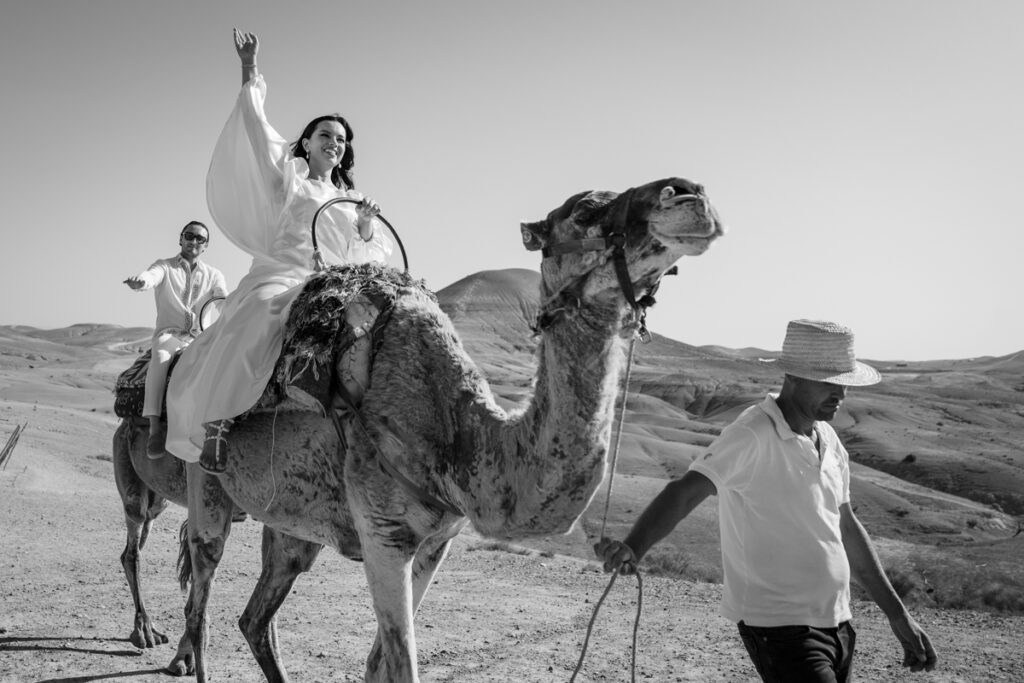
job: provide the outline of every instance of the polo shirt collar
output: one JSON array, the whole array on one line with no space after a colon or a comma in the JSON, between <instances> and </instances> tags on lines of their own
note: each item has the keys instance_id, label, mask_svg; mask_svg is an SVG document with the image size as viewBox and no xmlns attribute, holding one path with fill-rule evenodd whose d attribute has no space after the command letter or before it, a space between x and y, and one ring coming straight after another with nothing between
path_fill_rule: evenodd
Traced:
<instances>
[{"instance_id":1,"label":"polo shirt collar","mask_svg":"<svg viewBox=\"0 0 1024 683\"><path fill-rule=\"evenodd\" d=\"M769 393L763 401L759 404L759 408L768 416L780 439L785 440L796 438L798 436L789 426L777 403L778 393Z\"/></svg>"}]
</instances>

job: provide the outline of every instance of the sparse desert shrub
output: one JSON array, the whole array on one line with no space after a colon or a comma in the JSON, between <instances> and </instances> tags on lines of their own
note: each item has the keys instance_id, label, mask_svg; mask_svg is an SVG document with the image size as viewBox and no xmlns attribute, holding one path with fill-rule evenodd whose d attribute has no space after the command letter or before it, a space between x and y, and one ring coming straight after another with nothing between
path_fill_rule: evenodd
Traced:
<instances>
[{"instance_id":1,"label":"sparse desert shrub","mask_svg":"<svg viewBox=\"0 0 1024 683\"><path fill-rule=\"evenodd\" d=\"M965 609L1014 614L1024 614L1024 579L1010 570L976 564L944 554L941 561L934 555L913 552L905 558L884 564L885 572L898 595L908 604L925 604L948 609Z\"/></svg>"},{"instance_id":2,"label":"sparse desert shrub","mask_svg":"<svg viewBox=\"0 0 1024 683\"><path fill-rule=\"evenodd\" d=\"M980 590L980 595L984 604L998 611L1019 613L1024 611L1024 589L1008 577L1004 577L989 582Z\"/></svg>"},{"instance_id":3,"label":"sparse desert shrub","mask_svg":"<svg viewBox=\"0 0 1024 683\"><path fill-rule=\"evenodd\" d=\"M533 552L528 548L521 546L514 545L508 542L502 541L490 541L467 547L467 551L476 551L480 550L491 551L496 551L519 555L529 555Z\"/></svg>"},{"instance_id":4,"label":"sparse desert shrub","mask_svg":"<svg viewBox=\"0 0 1024 683\"><path fill-rule=\"evenodd\" d=\"M897 594L902 600L906 601L913 595L915 591L926 592L922 577L916 575L913 568L901 563L896 565L885 566L884 570L889 580Z\"/></svg>"},{"instance_id":5,"label":"sparse desert shrub","mask_svg":"<svg viewBox=\"0 0 1024 683\"><path fill-rule=\"evenodd\" d=\"M722 579L721 573L718 568L694 562L693 558L684 552L673 548L654 547L643 559L640 566L642 570L651 575L692 581L704 583L720 583Z\"/></svg>"}]
</instances>

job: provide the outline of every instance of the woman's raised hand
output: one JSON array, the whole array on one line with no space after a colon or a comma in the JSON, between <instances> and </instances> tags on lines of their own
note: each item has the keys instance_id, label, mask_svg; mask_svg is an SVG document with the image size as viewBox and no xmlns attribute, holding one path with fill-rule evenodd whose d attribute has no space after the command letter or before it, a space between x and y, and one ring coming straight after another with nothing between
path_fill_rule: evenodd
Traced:
<instances>
[{"instance_id":1,"label":"woman's raised hand","mask_svg":"<svg viewBox=\"0 0 1024 683\"><path fill-rule=\"evenodd\" d=\"M254 65L259 47L258 38L255 33L241 32L237 29L233 29L233 36L237 53L243 65Z\"/></svg>"}]
</instances>

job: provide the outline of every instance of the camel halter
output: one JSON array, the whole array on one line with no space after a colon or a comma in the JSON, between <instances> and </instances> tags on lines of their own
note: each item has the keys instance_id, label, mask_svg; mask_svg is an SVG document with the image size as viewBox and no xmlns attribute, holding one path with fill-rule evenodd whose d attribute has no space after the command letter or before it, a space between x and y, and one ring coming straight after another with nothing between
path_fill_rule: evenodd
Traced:
<instances>
[{"instance_id":1,"label":"camel halter","mask_svg":"<svg viewBox=\"0 0 1024 683\"><path fill-rule=\"evenodd\" d=\"M583 281L595 270L611 258L619 286L632 313L632 324L643 344L652 340L646 325L646 310L655 303L654 295L659 288L662 276L677 274L677 266L672 266L659 276L645 294L638 299L628 268L625 255L627 236L625 230L635 188L631 188L622 193L627 198L609 222L612 226L604 237L575 239L548 245L542 248L542 258L547 259L567 254L597 251L605 251L604 258L599 258L592 267L583 272L542 302L533 329L536 334L544 330L569 311L578 311L583 307L579 297L567 294L566 290ZM569 298L568 305L561 300Z\"/></svg>"},{"instance_id":2,"label":"camel halter","mask_svg":"<svg viewBox=\"0 0 1024 683\"><path fill-rule=\"evenodd\" d=\"M318 246L316 229L319 218L323 211L332 206L339 203L351 203L358 204L363 201L346 197L339 197L330 200L321 205L314 214L311 225L311 232L313 249L314 269L319 271L323 262L322 256ZM397 243L401 252L405 274L409 272L408 260L404 246L397 232L390 222L385 219L383 215L377 214L375 217L383 223L390 231Z\"/></svg>"}]
</instances>

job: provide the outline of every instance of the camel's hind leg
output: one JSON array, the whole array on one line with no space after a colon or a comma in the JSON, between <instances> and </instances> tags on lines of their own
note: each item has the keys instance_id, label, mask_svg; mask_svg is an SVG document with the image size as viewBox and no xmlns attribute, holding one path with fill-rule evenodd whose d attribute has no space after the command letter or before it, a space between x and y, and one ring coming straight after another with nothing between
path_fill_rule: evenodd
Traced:
<instances>
[{"instance_id":1,"label":"camel's hind leg","mask_svg":"<svg viewBox=\"0 0 1024 683\"><path fill-rule=\"evenodd\" d=\"M195 664L197 683L207 683L206 651L208 642L208 627L206 611L216 570L222 556L231 527L233 504L216 478L203 472L195 462L186 466L188 498L188 543L192 568L192 586L186 616L186 637L191 641Z\"/></svg>"},{"instance_id":2,"label":"camel's hind leg","mask_svg":"<svg viewBox=\"0 0 1024 683\"><path fill-rule=\"evenodd\" d=\"M264 526L262 548L262 573L239 622L240 628L269 683L287 683L288 679L279 655L276 620L276 613L287 596L299 574L311 568L323 546L319 544L301 540Z\"/></svg>"},{"instance_id":3,"label":"camel's hind leg","mask_svg":"<svg viewBox=\"0 0 1024 683\"><path fill-rule=\"evenodd\" d=\"M113 440L113 460L116 484L122 501L127 532L126 544L121 556L121 561L134 603L135 612L133 629L129 636L130 643L140 648L149 648L169 642L167 636L155 628L147 612L142 593L140 575L140 555L150 532L152 521L161 514L168 502L147 486L137 474L131 460L132 443L139 430L134 427L129 420L123 420L115 433Z\"/></svg>"}]
</instances>

